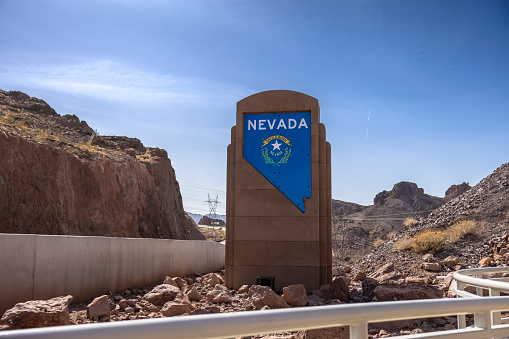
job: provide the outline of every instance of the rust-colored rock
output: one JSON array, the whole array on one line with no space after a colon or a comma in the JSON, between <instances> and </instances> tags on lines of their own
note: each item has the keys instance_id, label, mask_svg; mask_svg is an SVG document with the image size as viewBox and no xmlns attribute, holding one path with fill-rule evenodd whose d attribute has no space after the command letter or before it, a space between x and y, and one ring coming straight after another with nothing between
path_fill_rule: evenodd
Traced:
<instances>
[{"instance_id":1,"label":"rust-colored rock","mask_svg":"<svg viewBox=\"0 0 509 339\"><path fill-rule=\"evenodd\" d=\"M194 301L199 301L204 298L194 286L189 286L185 289L184 293L188 296L189 300Z\"/></svg>"},{"instance_id":2,"label":"rust-colored rock","mask_svg":"<svg viewBox=\"0 0 509 339\"><path fill-rule=\"evenodd\" d=\"M19 92L0 91L0 203L0 233L10 233L160 238L177 239L205 239L190 221L183 209L179 186L173 169L165 151L157 148L145 148L138 139L123 137L107 137L94 135L73 114L61 117L43 101ZM104 149L93 143L102 140Z\"/></svg>"},{"instance_id":3,"label":"rust-colored rock","mask_svg":"<svg viewBox=\"0 0 509 339\"><path fill-rule=\"evenodd\" d=\"M374 289L374 293L378 301L389 301L404 300L427 299L433 299L442 297L442 292L437 288L430 285L411 284L403 286L395 286L379 285Z\"/></svg>"},{"instance_id":4,"label":"rust-colored rock","mask_svg":"<svg viewBox=\"0 0 509 339\"><path fill-rule=\"evenodd\" d=\"M372 278L376 279L379 283L386 283L390 281L391 280L397 280L403 277L400 271L396 268L392 262L389 262L381 267L376 271L373 273Z\"/></svg>"},{"instance_id":5,"label":"rust-colored rock","mask_svg":"<svg viewBox=\"0 0 509 339\"><path fill-rule=\"evenodd\" d=\"M161 310L161 314L166 317L168 317L185 314L191 313L191 311L188 306L187 304L182 304L175 302L172 301L165 303L164 307Z\"/></svg>"},{"instance_id":6,"label":"rust-colored rock","mask_svg":"<svg viewBox=\"0 0 509 339\"><path fill-rule=\"evenodd\" d=\"M171 285L180 289L181 289L178 285L174 280L172 277L166 276L163 282L163 284L166 284Z\"/></svg>"},{"instance_id":7,"label":"rust-colored rock","mask_svg":"<svg viewBox=\"0 0 509 339\"><path fill-rule=\"evenodd\" d=\"M431 283L431 279L428 277L423 277L411 276L405 278L405 284L416 283L423 284L427 284Z\"/></svg>"},{"instance_id":8,"label":"rust-colored rock","mask_svg":"<svg viewBox=\"0 0 509 339\"><path fill-rule=\"evenodd\" d=\"M249 297L253 304L256 309L262 309L265 305L272 309L281 308L289 308L288 304L268 286L252 285L249 290Z\"/></svg>"},{"instance_id":9,"label":"rust-colored rock","mask_svg":"<svg viewBox=\"0 0 509 339\"><path fill-rule=\"evenodd\" d=\"M73 297L69 295L45 300L34 300L16 304L14 307L6 311L0 320L0 328L6 330L39 327L67 325L70 324L70 321L68 305L72 301Z\"/></svg>"},{"instance_id":10,"label":"rust-colored rock","mask_svg":"<svg viewBox=\"0 0 509 339\"><path fill-rule=\"evenodd\" d=\"M212 287L217 286L215 285L220 284L224 283L224 279L222 278L220 274L214 273L210 273L205 275L201 278L200 284L208 285Z\"/></svg>"},{"instance_id":11,"label":"rust-colored rock","mask_svg":"<svg viewBox=\"0 0 509 339\"><path fill-rule=\"evenodd\" d=\"M148 293L143 297L143 300L147 301L155 305L164 305L166 302L171 301L181 292L179 288L175 286L167 284L162 284L156 286Z\"/></svg>"},{"instance_id":12,"label":"rust-colored rock","mask_svg":"<svg viewBox=\"0 0 509 339\"><path fill-rule=\"evenodd\" d=\"M107 295L103 295L101 296L96 298L88 305L87 306L87 316L90 320L91 319L95 317L109 316L110 314L110 303Z\"/></svg>"},{"instance_id":13,"label":"rust-colored rock","mask_svg":"<svg viewBox=\"0 0 509 339\"><path fill-rule=\"evenodd\" d=\"M217 284L212 291L208 292L206 296L207 300L212 303L231 303L232 301L232 296L228 289L223 285Z\"/></svg>"},{"instance_id":14,"label":"rust-colored rock","mask_svg":"<svg viewBox=\"0 0 509 339\"><path fill-rule=\"evenodd\" d=\"M425 262L427 263L423 263L422 266L423 269L428 271L437 272L441 270L441 265L437 263Z\"/></svg>"},{"instance_id":15,"label":"rust-colored rock","mask_svg":"<svg viewBox=\"0 0 509 339\"><path fill-rule=\"evenodd\" d=\"M488 256L489 257L486 257L482 258L479 262L480 267L490 267L493 261L493 258Z\"/></svg>"},{"instance_id":16,"label":"rust-colored rock","mask_svg":"<svg viewBox=\"0 0 509 339\"><path fill-rule=\"evenodd\" d=\"M444 265L449 267L452 268L459 264L461 259L455 256L449 256L443 260L443 263Z\"/></svg>"},{"instance_id":17,"label":"rust-colored rock","mask_svg":"<svg viewBox=\"0 0 509 339\"><path fill-rule=\"evenodd\" d=\"M348 286L345 282L341 277L335 277L330 284L322 285L320 288L320 296L326 301L337 299L343 302L348 302L349 290Z\"/></svg>"},{"instance_id":18,"label":"rust-colored rock","mask_svg":"<svg viewBox=\"0 0 509 339\"><path fill-rule=\"evenodd\" d=\"M302 307L307 305L308 299L306 290L304 284L294 284L296 285L291 285L283 288L283 293L282 298L286 303L290 305Z\"/></svg>"}]
</instances>

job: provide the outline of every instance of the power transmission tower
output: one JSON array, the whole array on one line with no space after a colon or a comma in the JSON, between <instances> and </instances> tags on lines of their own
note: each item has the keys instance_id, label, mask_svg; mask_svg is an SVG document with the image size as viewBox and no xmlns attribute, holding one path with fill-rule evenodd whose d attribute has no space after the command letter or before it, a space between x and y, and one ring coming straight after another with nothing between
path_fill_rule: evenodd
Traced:
<instances>
[{"instance_id":1,"label":"power transmission tower","mask_svg":"<svg viewBox=\"0 0 509 339\"><path fill-rule=\"evenodd\" d=\"M214 241L216 241L215 227L214 225L216 217L216 214L217 204L220 203L218 199L218 195L217 194L215 200L211 200L210 195L209 193L208 195L208 199L206 202L208 203L209 209L209 217L211 220L213 232Z\"/></svg>"}]
</instances>

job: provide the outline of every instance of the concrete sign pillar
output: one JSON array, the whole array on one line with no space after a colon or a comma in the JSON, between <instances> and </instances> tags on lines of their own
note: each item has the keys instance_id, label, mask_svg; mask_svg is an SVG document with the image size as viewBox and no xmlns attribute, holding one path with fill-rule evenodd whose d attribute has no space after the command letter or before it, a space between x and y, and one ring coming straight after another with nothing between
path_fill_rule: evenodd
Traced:
<instances>
[{"instance_id":1,"label":"concrete sign pillar","mask_svg":"<svg viewBox=\"0 0 509 339\"><path fill-rule=\"evenodd\" d=\"M236 125L232 127L231 142L227 150L227 196L226 283L229 288L237 289L245 284L250 285L259 284L270 285L277 290L289 285L302 283L309 290L318 288L332 280L331 221L331 145L326 141L325 126L320 123L318 102L315 98L298 92L283 90L275 90L257 93L237 102Z\"/></svg>"}]
</instances>

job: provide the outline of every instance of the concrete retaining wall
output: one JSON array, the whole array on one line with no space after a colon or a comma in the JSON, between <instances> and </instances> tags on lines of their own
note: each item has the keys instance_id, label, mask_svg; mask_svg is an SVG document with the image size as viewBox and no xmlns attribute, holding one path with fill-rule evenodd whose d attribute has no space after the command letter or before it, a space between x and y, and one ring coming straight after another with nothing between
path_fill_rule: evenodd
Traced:
<instances>
[{"instance_id":1,"label":"concrete retaining wall","mask_svg":"<svg viewBox=\"0 0 509 339\"><path fill-rule=\"evenodd\" d=\"M193 273L201 274L218 270L224 267L224 245L208 241L195 241L160 239L118 238L75 236L5 234L0 234L0 285L2 289L0 296L0 315L17 303L29 300L46 299L69 294L74 296L73 301L85 300L112 291L119 291L127 288L162 282L165 276L183 276Z\"/></svg>"}]
</instances>

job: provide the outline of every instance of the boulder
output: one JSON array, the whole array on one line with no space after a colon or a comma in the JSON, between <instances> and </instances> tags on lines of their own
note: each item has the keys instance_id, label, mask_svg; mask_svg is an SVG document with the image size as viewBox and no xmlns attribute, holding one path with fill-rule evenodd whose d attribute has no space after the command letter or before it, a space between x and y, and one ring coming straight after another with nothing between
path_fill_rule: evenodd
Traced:
<instances>
[{"instance_id":1,"label":"boulder","mask_svg":"<svg viewBox=\"0 0 509 339\"><path fill-rule=\"evenodd\" d=\"M434 257L432 253L428 253L426 254L422 257L422 260L425 262L430 262L434 261Z\"/></svg>"},{"instance_id":2,"label":"boulder","mask_svg":"<svg viewBox=\"0 0 509 339\"><path fill-rule=\"evenodd\" d=\"M58 297L47 300L34 300L16 304L15 306L4 313L0 320L0 325L2 329L7 330L38 327L69 325L70 321L68 306L73 298L70 294L66 296Z\"/></svg>"},{"instance_id":3,"label":"boulder","mask_svg":"<svg viewBox=\"0 0 509 339\"><path fill-rule=\"evenodd\" d=\"M163 284L170 285L174 286L180 289L181 289L178 285L173 279L172 277L166 276L163 282Z\"/></svg>"},{"instance_id":4,"label":"boulder","mask_svg":"<svg viewBox=\"0 0 509 339\"><path fill-rule=\"evenodd\" d=\"M250 286L248 285L244 285L240 287L238 291L238 294L248 293L249 292L249 288Z\"/></svg>"},{"instance_id":5,"label":"boulder","mask_svg":"<svg viewBox=\"0 0 509 339\"><path fill-rule=\"evenodd\" d=\"M91 303L87 305L87 316L89 319L93 319L95 317L109 316L110 314L110 303L107 295L102 295L102 296L95 298Z\"/></svg>"},{"instance_id":6,"label":"boulder","mask_svg":"<svg viewBox=\"0 0 509 339\"><path fill-rule=\"evenodd\" d=\"M451 273L448 273L446 277L445 277L441 286L441 290L446 291L448 291L451 284L454 279L453 278L453 272L449 272Z\"/></svg>"},{"instance_id":7,"label":"boulder","mask_svg":"<svg viewBox=\"0 0 509 339\"><path fill-rule=\"evenodd\" d=\"M388 301L405 300L428 299L442 298L442 293L439 289L434 286L429 285L413 284L402 286L395 286L381 285L377 286L374 290L374 294L378 301Z\"/></svg>"},{"instance_id":8,"label":"boulder","mask_svg":"<svg viewBox=\"0 0 509 339\"><path fill-rule=\"evenodd\" d=\"M184 288L188 285L186 280L183 279L179 277L176 277L172 279L175 284L180 288L178 289L184 290Z\"/></svg>"},{"instance_id":9,"label":"boulder","mask_svg":"<svg viewBox=\"0 0 509 339\"><path fill-rule=\"evenodd\" d=\"M195 310L196 308L190 301L190 300L187 295L183 293L179 293L175 298L173 301L173 302L187 305L191 311Z\"/></svg>"},{"instance_id":10,"label":"boulder","mask_svg":"<svg viewBox=\"0 0 509 339\"><path fill-rule=\"evenodd\" d=\"M308 299L306 290L304 284L294 284L296 285L291 285L283 288L283 293L282 298L286 303L290 305L302 307L307 305Z\"/></svg>"},{"instance_id":11,"label":"boulder","mask_svg":"<svg viewBox=\"0 0 509 339\"><path fill-rule=\"evenodd\" d=\"M216 285L213 290L206 294L206 300L212 303L231 303L232 301L232 296L230 292L227 288L222 285Z\"/></svg>"},{"instance_id":12,"label":"boulder","mask_svg":"<svg viewBox=\"0 0 509 339\"><path fill-rule=\"evenodd\" d=\"M435 272L439 272L441 269L442 268L440 264L436 263L428 262L426 262L422 264L422 268L425 270Z\"/></svg>"},{"instance_id":13,"label":"boulder","mask_svg":"<svg viewBox=\"0 0 509 339\"><path fill-rule=\"evenodd\" d=\"M166 317L176 316L177 315L188 314L192 312L189 308L187 304L181 304L176 302L170 301L166 303L165 303L162 309L161 310L161 314Z\"/></svg>"},{"instance_id":14,"label":"boulder","mask_svg":"<svg viewBox=\"0 0 509 339\"><path fill-rule=\"evenodd\" d=\"M156 286L148 293L143 297L143 299L157 306L164 305L166 302L171 301L180 293L180 289L178 287L168 284L162 284Z\"/></svg>"},{"instance_id":15,"label":"boulder","mask_svg":"<svg viewBox=\"0 0 509 339\"><path fill-rule=\"evenodd\" d=\"M218 284L220 284L224 283L224 281L220 274L214 273L210 273L205 275L201 278L201 279L200 283L214 287Z\"/></svg>"},{"instance_id":16,"label":"boulder","mask_svg":"<svg viewBox=\"0 0 509 339\"><path fill-rule=\"evenodd\" d=\"M184 293L188 296L189 300L194 301L199 301L204 298L194 286L189 286L185 289Z\"/></svg>"},{"instance_id":17,"label":"boulder","mask_svg":"<svg viewBox=\"0 0 509 339\"><path fill-rule=\"evenodd\" d=\"M420 277L412 276L410 277L406 277L405 280L405 284L416 283L423 284L427 284L431 283L431 279L428 277Z\"/></svg>"},{"instance_id":18,"label":"boulder","mask_svg":"<svg viewBox=\"0 0 509 339\"><path fill-rule=\"evenodd\" d=\"M375 289L379 284L377 280L373 278L368 277L363 280L361 284L362 288L362 293L364 297L370 298L370 299L374 297L374 293L373 293Z\"/></svg>"},{"instance_id":19,"label":"boulder","mask_svg":"<svg viewBox=\"0 0 509 339\"><path fill-rule=\"evenodd\" d=\"M443 260L443 264L448 267L452 268L460 263L460 259L458 257L454 256L449 256Z\"/></svg>"},{"instance_id":20,"label":"boulder","mask_svg":"<svg viewBox=\"0 0 509 339\"><path fill-rule=\"evenodd\" d=\"M450 298L454 298L456 297L456 293L455 291L457 288L457 281L453 279L452 280L450 283L449 288L447 293L447 297Z\"/></svg>"},{"instance_id":21,"label":"boulder","mask_svg":"<svg viewBox=\"0 0 509 339\"><path fill-rule=\"evenodd\" d=\"M483 258L479 261L479 264L481 268L486 267L490 267L493 261L493 258L488 256Z\"/></svg>"},{"instance_id":22,"label":"boulder","mask_svg":"<svg viewBox=\"0 0 509 339\"><path fill-rule=\"evenodd\" d=\"M341 276L345 274L345 272L343 268L341 267L333 267L332 270L332 275L335 276Z\"/></svg>"},{"instance_id":23,"label":"boulder","mask_svg":"<svg viewBox=\"0 0 509 339\"><path fill-rule=\"evenodd\" d=\"M272 309L285 308L289 307L287 303L268 286L252 285L249 290L248 295L251 301L256 309L262 309L265 305Z\"/></svg>"},{"instance_id":24,"label":"boulder","mask_svg":"<svg viewBox=\"0 0 509 339\"><path fill-rule=\"evenodd\" d=\"M330 284L322 285L320 288L320 296L326 301L337 299L344 302L348 302L349 291L348 286L345 282L341 277L336 277Z\"/></svg>"},{"instance_id":25,"label":"boulder","mask_svg":"<svg viewBox=\"0 0 509 339\"><path fill-rule=\"evenodd\" d=\"M365 273L361 271L361 272L356 273L353 279L353 281L361 281L365 279L366 278L366 274Z\"/></svg>"},{"instance_id":26,"label":"boulder","mask_svg":"<svg viewBox=\"0 0 509 339\"><path fill-rule=\"evenodd\" d=\"M383 265L383 266L373 273L372 278L376 279L379 283L385 283L391 280L397 280L401 278L402 278L401 272L396 268L392 262Z\"/></svg>"}]
</instances>

